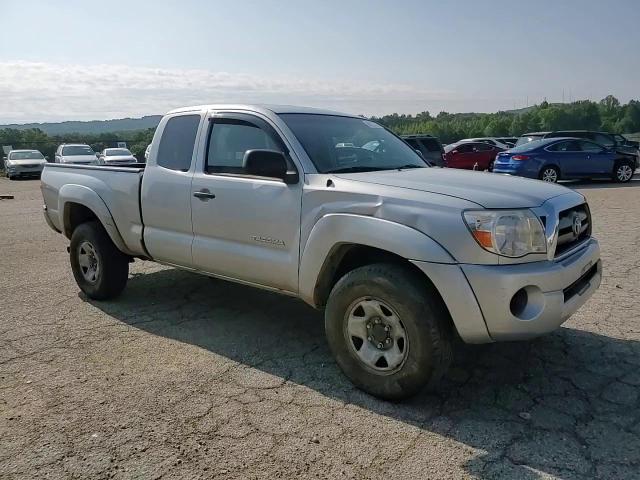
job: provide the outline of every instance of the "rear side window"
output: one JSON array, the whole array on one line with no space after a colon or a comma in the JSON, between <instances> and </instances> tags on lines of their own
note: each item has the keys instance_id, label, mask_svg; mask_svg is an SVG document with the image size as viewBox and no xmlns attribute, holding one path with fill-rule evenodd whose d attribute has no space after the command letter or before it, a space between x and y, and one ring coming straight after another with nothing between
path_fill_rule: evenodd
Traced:
<instances>
[{"instance_id":1,"label":"rear side window","mask_svg":"<svg viewBox=\"0 0 640 480\"><path fill-rule=\"evenodd\" d=\"M574 152L581 151L581 147L579 142L570 140L566 141L558 142L546 148L550 151L561 152Z\"/></svg>"},{"instance_id":2,"label":"rear side window","mask_svg":"<svg viewBox=\"0 0 640 480\"><path fill-rule=\"evenodd\" d=\"M200 120L200 115L185 115L174 117L168 120L163 131L158 150L157 159L157 164L168 169L181 171L185 172L189 170L191 164L197 131Z\"/></svg>"},{"instance_id":3,"label":"rear side window","mask_svg":"<svg viewBox=\"0 0 640 480\"><path fill-rule=\"evenodd\" d=\"M427 139L422 139L420 140L426 150L430 152L440 152L441 150L440 144L437 140L433 139L425 138Z\"/></svg>"},{"instance_id":4,"label":"rear side window","mask_svg":"<svg viewBox=\"0 0 640 480\"><path fill-rule=\"evenodd\" d=\"M490 151L494 149L494 148L492 144L484 143L478 143L474 145L474 150L477 151L481 152L484 151Z\"/></svg>"},{"instance_id":5,"label":"rear side window","mask_svg":"<svg viewBox=\"0 0 640 480\"><path fill-rule=\"evenodd\" d=\"M456 150L460 153L465 153L472 152L474 147L473 144L460 144L454 149Z\"/></svg>"}]
</instances>

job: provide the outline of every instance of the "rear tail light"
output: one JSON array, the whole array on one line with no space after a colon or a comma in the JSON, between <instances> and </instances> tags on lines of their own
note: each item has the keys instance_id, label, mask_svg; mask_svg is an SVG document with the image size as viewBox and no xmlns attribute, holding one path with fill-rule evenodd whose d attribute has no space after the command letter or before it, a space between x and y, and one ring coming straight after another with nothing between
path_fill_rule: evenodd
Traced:
<instances>
[{"instance_id":1,"label":"rear tail light","mask_svg":"<svg viewBox=\"0 0 640 480\"><path fill-rule=\"evenodd\" d=\"M516 155L511 157L513 159L511 160L522 161L527 160L531 157L524 155Z\"/></svg>"}]
</instances>

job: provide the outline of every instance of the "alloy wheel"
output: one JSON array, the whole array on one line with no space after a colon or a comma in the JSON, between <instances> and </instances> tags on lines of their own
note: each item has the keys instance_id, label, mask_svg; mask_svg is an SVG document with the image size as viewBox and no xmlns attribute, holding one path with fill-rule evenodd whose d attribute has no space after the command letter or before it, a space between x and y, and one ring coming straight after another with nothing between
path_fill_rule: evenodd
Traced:
<instances>
[{"instance_id":1,"label":"alloy wheel","mask_svg":"<svg viewBox=\"0 0 640 480\"><path fill-rule=\"evenodd\" d=\"M621 182L625 182L630 180L633 175L633 171L631 167L626 164L624 164L619 166L616 172L617 179Z\"/></svg>"},{"instance_id":2,"label":"alloy wheel","mask_svg":"<svg viewBox=\"0 0 640 480\"><path fill-rule=\"evenodd\" d=\"M548 168L543 171L541 179L546 182L552 183L556 183L558 179L558 174L556 170L552 168Z\"/></svg>"}]
</instances>

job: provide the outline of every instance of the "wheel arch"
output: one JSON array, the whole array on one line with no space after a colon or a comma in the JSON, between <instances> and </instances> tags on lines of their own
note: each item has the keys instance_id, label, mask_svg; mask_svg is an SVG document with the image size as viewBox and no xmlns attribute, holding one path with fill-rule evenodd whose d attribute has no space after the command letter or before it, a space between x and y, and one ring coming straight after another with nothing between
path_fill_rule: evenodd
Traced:
<instances>
[{"instance_id":1,"label":"wheel arch","mask_svg":"<svg viewBox=\"0 0 640 480\"><path fill-rule=\"evenodd\" d=\"M378 218L349 214L330 214L323 217L315 224L301 253L299 283L299 294L304 301L316 307L322 307L337 279L349 270L370 263L386 262L406 265L409 269L417 271L424 276L409 260L432 261L442 263L455 263L453 257L437 242L421 232L406 226Z\"/></svg>"},{"instance_id":2,"label":"wheel arch","mask_svg":"<svg viewBox=\"0 0 640 480\"><path fill-rule=\"evenodd\" d=\"M106 231L111 240L118 249L124 253L130 254L117 228L110 211L100 196L92 190L86 187L78 185L64 185L59 192L59 200L58 211L61 212L61 221L63 234L70 239L75 229L78 225L94 220L98 221Z\"/></svg>"}]
</instances>

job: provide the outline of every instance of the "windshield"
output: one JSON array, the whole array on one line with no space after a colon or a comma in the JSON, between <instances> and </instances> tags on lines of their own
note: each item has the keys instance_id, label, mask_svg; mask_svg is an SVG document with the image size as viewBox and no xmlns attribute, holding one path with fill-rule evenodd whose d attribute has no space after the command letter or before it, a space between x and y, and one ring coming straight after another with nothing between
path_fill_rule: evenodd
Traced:
<instances>
[{"instance_id":1,"label":"windshield","mask_svg":"<svg viewBox=\"0 0 640 480\"><path fill-rule=\"evenodd\" d=\"M76 145L72 146L65 146L62 151L62 155L72 156L81 155L95 155L95 152L89 146L85 145Z\"/></svg>"},{"instance_id":2,"label":"windshield","mask_svg":"<svg viewBox=\"0 0 640 480\"><path fill-rule=\"evenodd\" d=\"M20 152L10 152L8 159L13 160L39 159L44 159L44 156L38 151L24 151Z\"/></svg>"},{"instance_id":3,"label":"windshield","mask_svg":"<svg viewBox=\"0 0 640 480\"><path fill-rule=\"evenodd\" d=\"M539 136L530 135L526 136L523 136L519 137L515 145L516 147L533 141L538 140L542 138L542 136Z\"/></svg>"},{"instance_id":4,"label":"windshield","mask_svg":"<svg viewBox=\"0 0 640 480\"><path fill-rule=\"evenodd\" d=\"M319 172L323 173L385 170L401 168L420 168L429 166L416 151L399 138L378 124L367 120L358 118L311 114L279 114L298 139Z\"/></svg>"},{"instance_id":5,"label":"windshield","mask_svg":"<svg viewBox=\"0 0 640 480\"><path fill-rule=\"evenodd\" d=\"M105 155L108 156L127 156L131 155L131 152L127 149L109 149L105 150Z\"/></svg>"}]
</instances>

